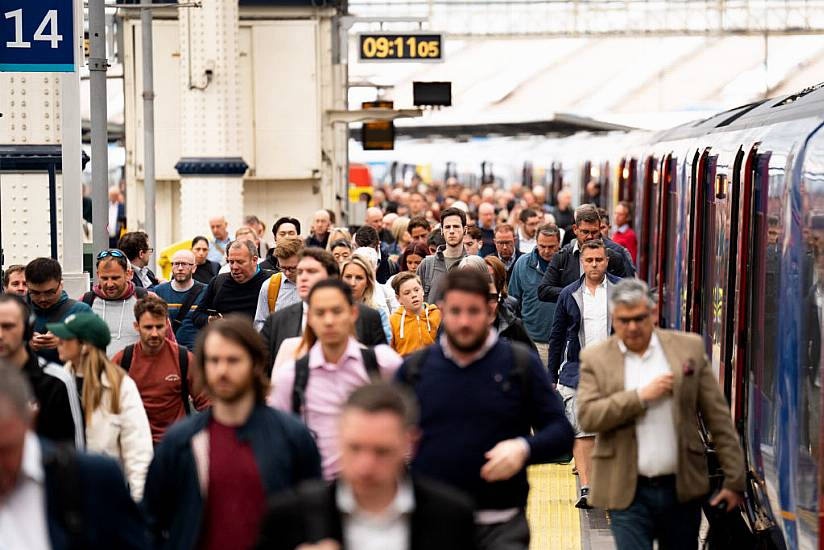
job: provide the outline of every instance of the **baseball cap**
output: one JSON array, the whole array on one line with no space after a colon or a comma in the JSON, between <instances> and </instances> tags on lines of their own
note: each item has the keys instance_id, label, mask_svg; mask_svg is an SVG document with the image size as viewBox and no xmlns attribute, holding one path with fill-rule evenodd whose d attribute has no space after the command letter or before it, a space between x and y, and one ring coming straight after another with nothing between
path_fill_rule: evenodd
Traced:
<instances>
[{"instance_id":1,"label":"baseball cap","mask_svg":"<svg viewBox=\"0 0 824 550\"><path fill-rule=\"evenodd\" d=\"M48 323L46 326L48 330L58 337L65 340L74 339L78 339L88 343L102 350L106 348L111 341L110 329L104 320L94 313L80 313L67 316L62 323Z\"/></svg>"}]
</instances>

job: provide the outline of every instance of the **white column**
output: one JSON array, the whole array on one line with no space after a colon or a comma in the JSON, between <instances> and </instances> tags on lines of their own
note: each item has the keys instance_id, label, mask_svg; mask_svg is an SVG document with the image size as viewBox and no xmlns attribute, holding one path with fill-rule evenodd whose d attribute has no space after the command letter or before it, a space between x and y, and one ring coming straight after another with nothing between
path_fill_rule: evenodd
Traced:
<instances>
[{"instance_id":1,"label":"white column","mask_svg":"<svg viewBox=\"0 0 824 550\"><path fill-rule=\"evenodd\" d=\"M209 216L225 215L233 229L241 226L243 213L243 173L246 167L241 158L242 144L238 57L238 0L204 0L200 9L183 9L179 11L181 67L181 161L177 166L181 179L181 232L184 237L207 233Z\"/></svg>"}]
</instances>

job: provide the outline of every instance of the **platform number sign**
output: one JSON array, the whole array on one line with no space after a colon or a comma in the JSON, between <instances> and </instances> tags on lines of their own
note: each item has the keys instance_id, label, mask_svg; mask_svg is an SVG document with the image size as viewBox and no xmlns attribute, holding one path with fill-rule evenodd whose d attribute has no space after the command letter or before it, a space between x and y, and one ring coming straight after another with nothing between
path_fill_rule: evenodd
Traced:
<instances>
[{"instance_id":1,"label":"platform number sign","mask_svg":"<svg viewBox=\"0 0 824 550\"><path fill-rule=\"evenodd\" d=\"M0 5L0 71L15 72L73 72L75 68L73 47L74 43L74 31L73 0L1 0Z\"/></svg>"}]
</instances>

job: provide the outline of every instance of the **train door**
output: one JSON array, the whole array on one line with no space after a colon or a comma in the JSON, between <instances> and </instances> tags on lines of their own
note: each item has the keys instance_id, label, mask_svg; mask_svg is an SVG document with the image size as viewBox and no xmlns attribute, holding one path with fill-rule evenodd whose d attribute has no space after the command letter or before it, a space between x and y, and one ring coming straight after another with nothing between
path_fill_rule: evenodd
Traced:
<instances>
[{"instance_id":1,"label":"train door","mask_svg":"<svg viewBox=\"0 0 824 550\"><path fill-rule=\"evenodd\" d=\"M656 255L657 245L660 233L658 229L659 201L660 196L659 185L659 160L650 155L644 163L643 182L636 191L636 198L635 205L642 207L634 209L634 224L639 239L638 262L638 277L644 279L652 288L655 283Z\"/></svg>"},{"instance_id":2,"label":"train door","mask_svg":"<svg viewBox=\"0 0 824 550\"><path fill-rule=\"evenodd\" d=\"M689 211L688 254L686 263L687 271L685 282L686 294L684 322L685 330L698 333L705 333L704 319L702 315L702 309L706 303L704 296L706 290L704 284L705 277L704 272L707 245L706 238L709 229L711 204L706 197L713 195L711 189L714 181L717 156L711 156L707 148L693 164L694 183L690 197Z\"/></svg>"},{"instance_id":3,"label":"train door","mask_svg":"<svg viewBox=\"0 0 824 550\"><path fill-rule=\"evenodd\" d=\"M752 176L746 172L752 168L752 157L758 149L754 146L745 162L745 154L742 148L737 151L733 165L728 205L729 249L723 297L723 328L721 338L721 380L725 395L732 406L734 419L739 418L741 413L740 406L735 403L740 397L741 372L737 370L733 358L736 342L736 322L740 323L745 312L741 311L744 304L739 288L742 283L746 287L746 275L748 271L749 252L746 248L750 231L751 215L751 201L745 200L751 196Z\"/></svg>"},{"instance_id":4,"label":"train door","mask_svg":"<svg viewBox=\"0 0 824 550\"><path fill-rule=\"evenodd\" d=\"M656 265L656 283L658 298L658 324L663 328L670 328L674 322L671 311L666 308L668 292L674 287L675 265L676 210L677 206L676 182L677 160L669 153L662 163L662 185L659 185L659 206L658 243Z\"/></svg>"}]
</instances>

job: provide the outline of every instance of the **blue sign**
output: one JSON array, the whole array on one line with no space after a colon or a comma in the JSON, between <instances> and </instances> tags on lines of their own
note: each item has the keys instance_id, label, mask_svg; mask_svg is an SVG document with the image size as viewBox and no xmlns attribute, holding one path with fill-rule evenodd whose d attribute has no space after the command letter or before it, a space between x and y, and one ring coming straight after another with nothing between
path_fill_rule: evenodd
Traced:
<instances>
[{"instance_id":1,"label":"blue sign","mask_svg":"<svg viewBox=\"0 0 824 550\"><path fill-rule=\"evenodd\" d=\"M74 23L73 0L1 0L0 5L0 71L15 72L75 72L74 53Z\"/></svg>"}]
</instances>

